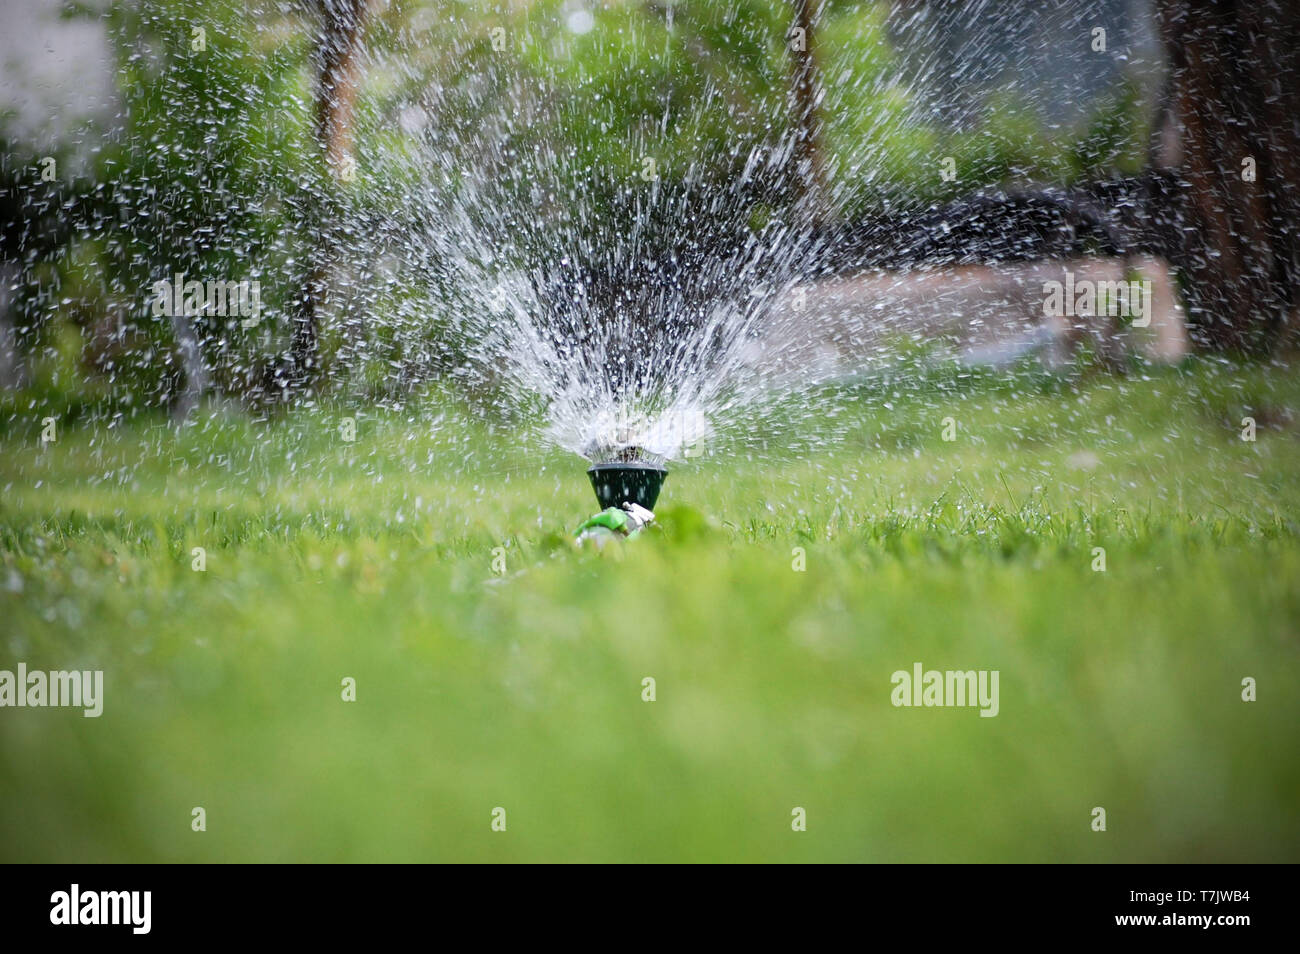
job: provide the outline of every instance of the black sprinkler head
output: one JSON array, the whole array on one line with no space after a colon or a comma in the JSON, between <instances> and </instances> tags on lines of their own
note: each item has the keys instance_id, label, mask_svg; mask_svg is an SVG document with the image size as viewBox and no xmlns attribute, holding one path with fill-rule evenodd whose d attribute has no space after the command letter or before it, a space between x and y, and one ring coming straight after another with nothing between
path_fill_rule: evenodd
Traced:
<instances>
[{"instance_id":1,"label":"black sprinkler head","mask_svg":"<svg viewBox=\"0 0 1300 954\"><path fill-rule=\"evenodd\" d=\"M636 504L648 510L653 510L667 473L666 468L654 463L612 461L594 465L587 471L601 508L620 507L626 502Z\"/></svg>"}]
</instances>

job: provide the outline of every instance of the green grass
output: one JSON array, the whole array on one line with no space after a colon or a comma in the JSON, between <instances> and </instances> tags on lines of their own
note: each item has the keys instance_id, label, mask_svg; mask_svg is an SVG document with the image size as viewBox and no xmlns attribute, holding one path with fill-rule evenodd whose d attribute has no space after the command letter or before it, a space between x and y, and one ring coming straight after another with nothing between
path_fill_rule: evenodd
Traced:
<instances>
[{"instance_id":1,"label":"green grass","mask_svg":"<svg viewBox=\"0 0 1300 954\"><path fill-rule=\"evenodd\" d=\"M0 668L104 669L107 701L98 720L67 709L0 709L0 861L570 860L1300 861L1300 437L1297 369L1203 365L1079 382L934 379L920 388L864 387L838 421L836 441L799 455L773 437L765 454L733 448L673 469L660 502L663 531L602 554L569 547L570 529L594 507L580 461L489 428L447 400L398 414L340 405L264 425L217 412L179 433L160 421L70 427L42 448L39 407L19 407L0 448ZM920 660L926 668L1000 670L1000 710L892 707L890 675ZM335 427L342 416L358 418L357 442L343 444ZM1260 421L1256 443L1239 439L1241 417ZM1258 679L1258 702L1241 701L1245 676ZM1107 832L1090 830L1093 807L1107 809ZM191 831L192 807L207 810L207 832ZM507 809L507 832L489 829L494 807ZM807 809L807 832L791 831L793 807ZM957 419L957 441L940 440L945 416ZM356 679L358 701L341 701L343 678ZM202 546L208 569L191 570L191 548ZM645 676L656 679L657 701L641 701ZM1105 547L1106 572L1093 572L1093 547ZM493 574L495 548L504 547L506 575ZM792 570L794 547L806 552L806 571Z\"/></svg>"}]
</instances>

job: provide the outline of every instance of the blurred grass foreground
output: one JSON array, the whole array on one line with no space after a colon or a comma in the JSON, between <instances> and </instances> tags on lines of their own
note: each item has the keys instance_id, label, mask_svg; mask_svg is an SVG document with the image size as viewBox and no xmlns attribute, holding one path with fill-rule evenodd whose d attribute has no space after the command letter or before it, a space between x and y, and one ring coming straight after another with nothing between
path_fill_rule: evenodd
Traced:
<instances>
[{"instance_id":1,"label":"blurred grass foreground","mask_svg":"<svg viewBox=\"0 0 1300 954\"><path fill-rule=\"evenodd\" d=\"M894 398L867 388L845 413L842 440L805 454L774 444L764 457L709 455L672 469L661 504L662 531L602 553L571 549L570 530L593 507L580 460L530 446L442 395L403 415L338 404L263 425L213 411L185 430L158 420L69 428L43 441L39 413L4 436L0 466L0 669L103 670L103 714L88 719L75 707L0 710L0 853L5 861L1296 861L1299 838L1300 523L1300 389L1294 367L1204 361L1180 368L1087 379L1064 395L1051 381L964 380ZM893 672L925 669L998 671L999 709L893 706Z\"/></svg>"}]
</instances>

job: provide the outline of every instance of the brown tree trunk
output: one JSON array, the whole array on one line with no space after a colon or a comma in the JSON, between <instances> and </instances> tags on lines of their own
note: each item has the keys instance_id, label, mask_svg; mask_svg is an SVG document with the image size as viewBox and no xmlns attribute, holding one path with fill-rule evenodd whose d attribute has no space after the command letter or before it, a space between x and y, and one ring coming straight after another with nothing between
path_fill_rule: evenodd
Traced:
<instances>
[{"instance_id":1,"label":"brown tree trunk","mask_svg":"<svg viewBox=\"0 0 1300 954\"><path fill-rule=\"evenodd\" d=\"M821 92L814 49L814 31L820 12L820 0L792 0L794 9L792 26L786 41L791 59L790 103L793 120L793 146L791 156L794 171L798 207L806 211L813 225L820 224L829 213L823 140L823 126L820 115Z\"/></svg>"},{"instance_id":2,"label":"brown tree trunk","mask_svg":"<svg viewBox=\"0 0 1300 954\"><path fill-rule=\"evenodd\" d=\"M316 135L332 174L339 175L351 154L353 143L353 119L360 80L360 58L363 27L371 0L320 0L323 15L321 39L317 52L319 74L316 107Z\"/></svg>"},{"instance_id":3,"label":"brown tree trunk","mask_svg":"<svg viewBox=\"0 0 1300 954\"><path fill-rule=\"evenodd\" d=\"M318 0L322 28L314 57L317 73L314 134L325 168L324 188L328 190L348 176L352 158L355 104L360 81L362 36L371 0ZM284 390L296 391L310 384L320 368L320 320L328 297L337 251L332 196L312 196L307 207L316 210L305 224L314 241L309 265L293 311L289 380L279 383Z\"/></svg>"},{"instance_id":4,"label":"brown tree trunk","mask_svg":"<svg viewBox=\"0 0 1300 954\"><path fill-rule=\"evenodd\" d=\"M1171 73L1171 117L1179 136L1179 171L1186 184L1180 199L1185 233L1185 280L1193 285L1191 316L1204 343L1213 347L1259 352L1273 345L1296 309L1300 266L1300 81L1300 5L1291 0L1157 0L1158 17Z\"/></svg>"}]
</instances>

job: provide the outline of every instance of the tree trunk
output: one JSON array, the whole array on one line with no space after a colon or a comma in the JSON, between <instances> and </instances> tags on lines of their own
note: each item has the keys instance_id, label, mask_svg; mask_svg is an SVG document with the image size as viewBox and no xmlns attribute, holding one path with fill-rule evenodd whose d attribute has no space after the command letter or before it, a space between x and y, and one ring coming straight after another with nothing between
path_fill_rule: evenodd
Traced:
<instances>
[{"instance_id":1,"label":"tree trunk","mask_svg":"<svg viewBox=\"0 0 1300 954\"><path fill-rule=\"evenodd\" d=\"M322 28L314 57L317 73L314 131L317 146L325 166L324 190L330 190L349 178L354 161L352 156L355 103L360 81L362 36L371 0L318 0ZM305 226L314 243L304 279L293 309L288 379L276 382L281 390L292 393L311 385L320 367L320 327L322 314L329 295L337 248L333 195L310 196L305 204L311 213L304 216Z\"/></svg>"},{"instance_id":2,"label":"tree trunk","mask_svg":"<svg viewBox=\"0 0 1300 954\"><path fill-rule=\"evenodd\" d=\"M1171 75L1171 117L1179 136L1179 173L1185 184L1177 199L1184 227L1184 280L1193 285L1190 313L1202 343L1216 348L1258 352L1271 348L1294 315L1300 278L1300 103L1300 5L1291 0L1247 0L1204 3L1197 0L1157 0L1158 17Z\"/></svg>"},{"instance_id":3,"label":"tree trunk","mask_svg":"<svg viewBox=\"0 0 1300 954\"><path fill-rule=\"evenodd\" d=\"M185 380L181 392L176 396L172 411L174 418L183 423L198 406L204 395L211 387L210 375L203 358L201 345L193 318L182 310L180 314L173 315L171 319L174 339L177 345Z\"/></svg>"},{"instance_id":4,"label":"tree trunk","mask_svg":"<svg viewBox=\"0 0 1300 954\"><path fill-rule=\"evenodd\" d=\"M794 9L793 22L787 40L791 61L790 103L793 120L791 160L794 172L797 207L809 214L809 225L815 227L822 223L829 212L820 106L821 92L814 49L814 31L820 11L820 0L792 0Z\"/></svg>"},{"instance_id":5,"label":"tree trunk","mask_svg":"<svg viewBox=\"0 0 1300 954\"><path fill-rule=\"evenodd\" d=\"M0 260L0 392L14 392L28 386L25 356L19 351L17 331L10 317L12 303L9 289L15 285L21 273L21 268L7 261Z\"/></svg>"}]
</instances>

